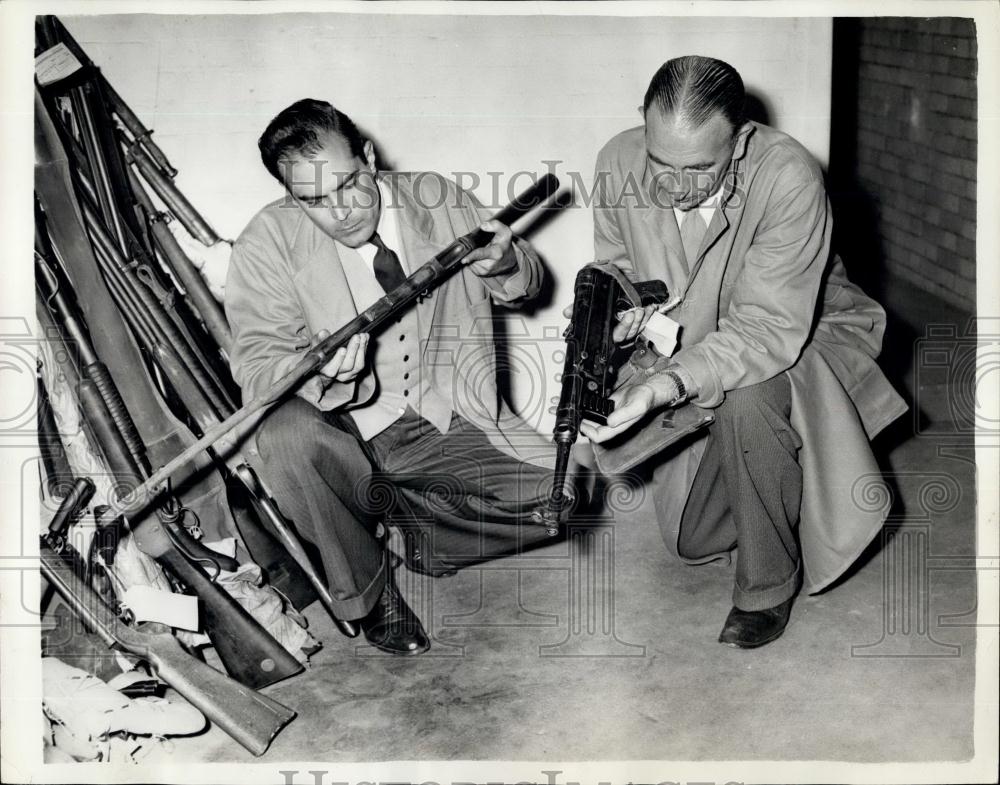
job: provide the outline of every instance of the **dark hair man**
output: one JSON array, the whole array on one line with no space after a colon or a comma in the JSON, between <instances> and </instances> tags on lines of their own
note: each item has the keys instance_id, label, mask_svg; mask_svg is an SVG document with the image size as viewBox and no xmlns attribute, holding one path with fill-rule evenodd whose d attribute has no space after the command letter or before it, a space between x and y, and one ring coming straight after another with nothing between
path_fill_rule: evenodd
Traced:
<instances>
[{"instance_id":1,"label":"dark hair man","mask_svg":"<svg viewBox=\"0 0 1000 785\"><path fill-rule=\"evenodd\" d=\"M309 345L363 311L453 240L481 226L496 235L488 246L470 253L467 266L377 336L358 335L288 401L263 421L256 440L261 470L301 534L318 546L339 617L359 620L370 644L395 654L417 654L429 648L428 636L393 584L382 537L386 517L408 528L406 559L412 569L438 574L545 539L543 527L519 527L525 510L543 502L551 479L552 448L508 410L496 392L491 303L514 305L538 292L543 268L533 250L501 224L488 220L473 199L439 174L378 171L373 147L347 116L326 102L306 99L289 106L271 121L258 141L263 163L286 189L289 196L266 206L252 219L235 244L226 289L226 310L233 332L232 370L246 396L255 396L289 369ZM521 460L529 450L537 463Z\"/></svg>"},{"instance_id":2,"label":"dark hair man","mask_svg":"<svg viewBox=\"0 0 1000 785\"><path fill-rule=\"evenodd\" d=\"M715 413L707 437L660 460L652 475L659 522L668 546L690 564L737 555L732 607L718 640L749 649L776 639L785 628L793 599L802 584L811 593L830 585L851 563L880 528L885 514L864 509L852 495L867 476L878 476L868 440L907 408L875 365L885 325L884 310L847 279L842 263L830 250L832 221L821 172L809 153L790 136L744 118L744 86L738 73L727 62L691 55L667 61L653 76L642 107L644 125L618 134L598 153L596 181L606 187L594 210L596 257L613 262L638 279L662 279L681 303L668 314L681 325L679 351L636 374L618 396L619 405L603 428L588 424L584 432L597 443L632 427L649 410L692 402ZM625 316L619 332L634 338L650 315L641 311ZM619 200L629 179L642 186Z\"/></svg>"}]
</instances>

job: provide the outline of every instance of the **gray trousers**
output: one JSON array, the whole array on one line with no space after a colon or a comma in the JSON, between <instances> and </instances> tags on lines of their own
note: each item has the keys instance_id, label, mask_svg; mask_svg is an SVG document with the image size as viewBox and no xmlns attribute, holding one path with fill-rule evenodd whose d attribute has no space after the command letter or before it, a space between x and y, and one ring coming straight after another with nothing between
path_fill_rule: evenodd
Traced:
<instances>
[{"instance_id":1,"label":"gray trousers","mask_svg":"<svg viewBox=\"0 0 1000 785\"><path fill-rule=\"evenodd\" d=\"M459 567L527 549L548 539L543 527L527 523L529 512L548 498L553 471L520 461L497 450L482 431L455 414L445 435L410 409L395 423L369 441L362 440L350 416L321 411L300 398L293 398L267 416L256 435L262 472L284 515L290 519L299 533L318 548L335 605L334 612L342 619L358 619L367 614L382 592L387 575L387 556L379 532L379 523L390 521L401 529L411 545L420 549L424 564L432 571Z\"/></svg>"},{"instance_id":2,"label":"gray trousers","mask_svg":"<svg viewBox=\"0 0 1000 785\"><path fill-rule=\"evenodd\" d=\"M791 406L790 384L785 373L765 382L727 392L724 402L714 411L716 420L710 427L707 445L684 510L678 538L678 554L695 560L737 548L733 604L744 611L766 610L795 595L800 581L800 557L794 529L798 521L802 489L802 472L796 456L802 443L789 421Z\"/></svg>"}]
</instances>

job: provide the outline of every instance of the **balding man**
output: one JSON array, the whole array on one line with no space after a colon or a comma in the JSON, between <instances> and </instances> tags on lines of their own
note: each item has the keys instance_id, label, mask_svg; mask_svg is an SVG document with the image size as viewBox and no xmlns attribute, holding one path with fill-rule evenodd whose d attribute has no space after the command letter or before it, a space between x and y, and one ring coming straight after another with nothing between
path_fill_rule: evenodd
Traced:
<instances>
[{"instance_id":1,"label":"balding man","mask_svg":"<svg viewBox=\"0 0 1000 785\"><path fill-rule=\"evenodd\" d=\"M597 443L632 428L648 411L692 402L713 412L715 419L704 439L659 457L653 481L659 524L669 547L690 564L736 556L734 602L718 640L724 644L751 649L776 639L785 629L794 597L802 584L809 593L824 589L849 566L882 525L885 513L859 503L859 489L879 475L868 440L907 408L875 364L885 324L884 310L850 282L830 245L832 219L821 170L810 154L790 136L745 118L743 81L731 65L711 58L692 56L667 61L653 76L642 107L644 125L618 134L598 154L596 181L600 190L594 209L596 257L616 264L636 280L661 279L681 303L669 315L682 326L677 353L637 372L617 395L618 407L604 428L585 423L584 433ZM633 339L646 321L629 314L618 331Z\"/></svg>"}]
</instances>

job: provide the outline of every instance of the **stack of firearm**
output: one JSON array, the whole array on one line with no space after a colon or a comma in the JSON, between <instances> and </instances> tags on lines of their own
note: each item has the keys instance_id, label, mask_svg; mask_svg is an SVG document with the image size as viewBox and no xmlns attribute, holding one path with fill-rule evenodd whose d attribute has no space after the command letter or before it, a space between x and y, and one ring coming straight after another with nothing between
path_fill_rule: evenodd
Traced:
<instances>
[{"instance_id":1,"label":"stack of firearm","mask_svg":"<svg viewBox=\"0 0 1000 785\"><path fill-rule=\"evenodd\" d=\"M35 261L38 320L63 378L71 381L88 432L122 496L193 442L196 436L237 409L240 394L229 373L227 355L232 339L221 307L167 225L173 219L207 246L221 240L173 184L174 171L150 134L55 17L40 17L37 26L37 53L62 45L79 64L69 76L36 89ZM186 652L168 630L126 625L116 612L119 603L91 588L94 565L68 543L65 531L93 493L93 482L85 477L76 480L41 543L43 573L66 602L100 637L149 661L165 679L256 755L295 713L255 691L303 670L301 663L215 581L221 570L237 570L237 561L203 546L202 532L218 537L237 535L271 580L301 608L317 596L303 573L317 585L324 585L305 555L296 563L274 538L293 535L242 455L234 450L226 456L203 454L190 459L180 483L126 523L137 547L164 567L177 590L197 596L201 623L229 676L216 672ZM41 416L38 425L47 452L58 453L59 435L49 417ZM105 532L125 531L121 518L98 521ZM47 467L65 477L73 466ZM166 209L156 209L153 193Z\"/></svg>"},{"instance_id":2,"label":"stack of firearm","mask_svg":"<svg viewBox=\"0 0 1000 785\"><path fill-rule=\"evenodd\" d=\"M241 441L272 405L289 394L358 332L375 330L456 271L471 250L488 243L493 235L479 230L456 240L398 287L312 350L265 395L243 404L228 369L229 331L223 311L168 226L173 220L208 247L221 240L172 182L176 172L138 119L55 16L37 21L36 55L57 50L75 68L36 89L35 254L38 320L83 413L86 429L112 475L118 498L102 528L128 529L139 549L164 566L178 589L197 596L204 628L229 675L225 676L192 657L164 627L131 624L114 599L95 592L87 579L93 566L67 542L65 531L93 495L91 480L78 477L41 544L43 575L80 618L109 644L145 658L163 678L254 754L260 754L295 713L254 691L303 670L301 664L215 582L221 569L234 570L237 562L202 546L200 534L238 535L252 557L299 609L318 597L330 611L331 595L300 541L241 452ZM554 193L559 183L550 174L496 217L507 225ZM58 453L59 435L46 417L39 417L40 442ZM358 635L354 624L333 618L344 635ZM72 468L49 461L50 471L73 472Z\"/></svg>"}]
</instances>

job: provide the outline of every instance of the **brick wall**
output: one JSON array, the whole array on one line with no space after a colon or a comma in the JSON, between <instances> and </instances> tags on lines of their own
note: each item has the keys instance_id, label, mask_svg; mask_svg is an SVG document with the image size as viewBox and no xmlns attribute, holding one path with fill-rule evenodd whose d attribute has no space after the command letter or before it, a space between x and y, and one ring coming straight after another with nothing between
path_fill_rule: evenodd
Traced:
<instances>
[{"instance_id":1,"label":"brick wall","mask_svg":"<svg viewBox=\"0 0 1000 785\"><path fill-rule=\"evenodd\" d=\"M871 262L872 243L864 249L866 218L881 251L883 288L896 276L969 311L975 308L975 266L977 113L975 24L970 19L867 18L838 21L835 27L835 78L840 80L834 91L835 140L831 154L831 179L838 167L851 172L853 184L838 189L841 206L840 236L856 232L851 250L868 254L865 260L847 260L852 269ZM853 119L853 139L844 139L851 131L846 124ZM872 279L871 269L860 276ZM858 202L869 198L867 207Z\"/></svg>"}]
</instances>

